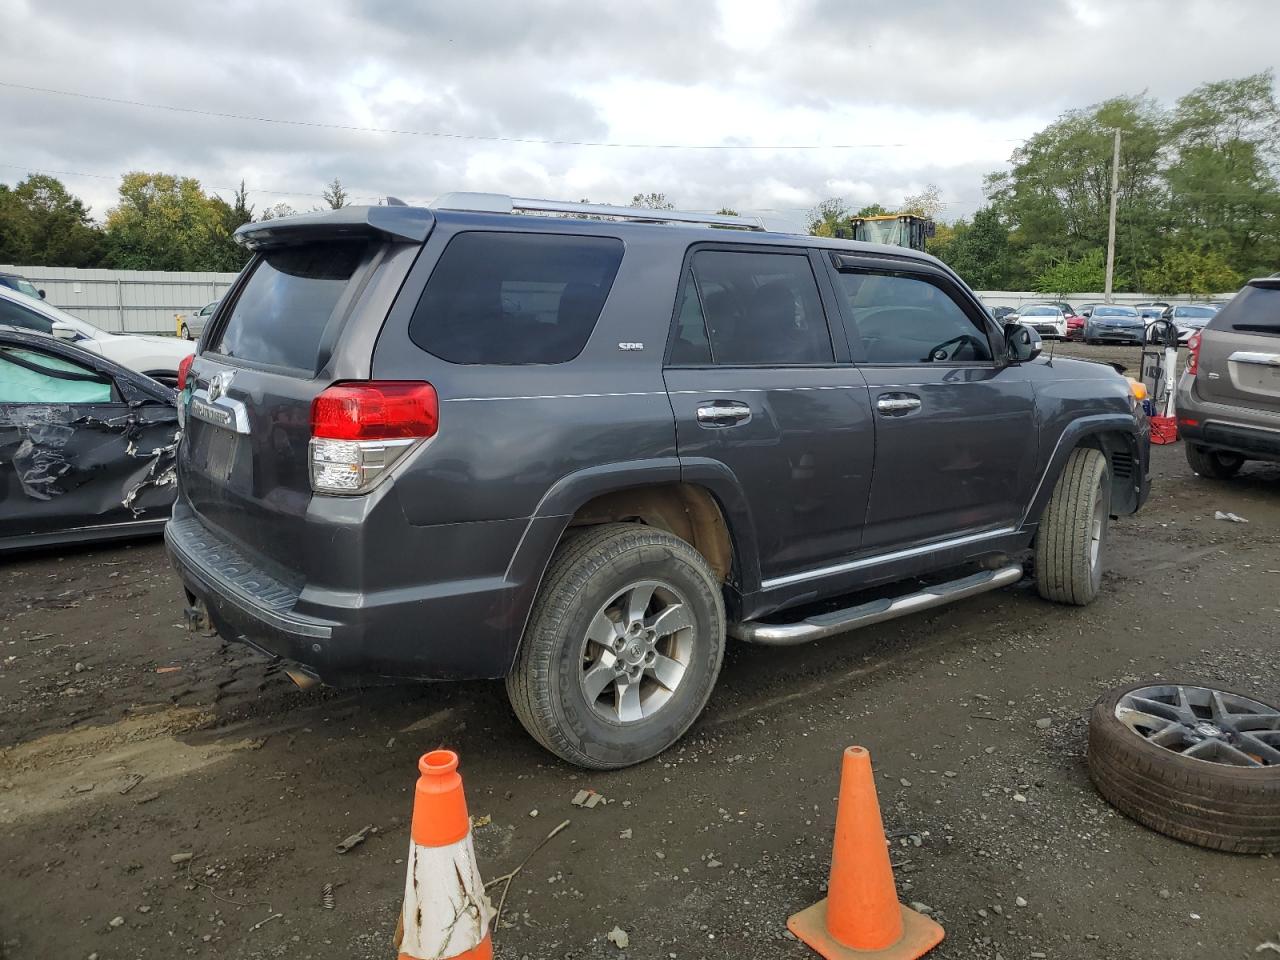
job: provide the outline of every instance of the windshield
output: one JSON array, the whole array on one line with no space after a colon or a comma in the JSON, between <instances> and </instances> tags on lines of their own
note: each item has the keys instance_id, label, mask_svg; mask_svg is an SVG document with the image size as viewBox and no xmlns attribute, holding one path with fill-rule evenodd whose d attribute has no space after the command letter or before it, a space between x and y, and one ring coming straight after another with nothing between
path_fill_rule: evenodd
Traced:
<instances>
[{"instance_id":1,"label":"windshield","mask_svg":"<svg viewBox=\"0 0 1280 960\"><path fill-rule=\"evenodd\" d=\"M1055 307L1038 306L1036 307L1029 307L1022 311L1022 316L1056 316L1060 311Z\"/></svg>"},{"instance_id":2,"label":"windshield","mask_svg":"<svg viewBox=\"0 0 1280 960\"><path fill-rule=\"evenodd\" d=\"M1112 307L1100 306L1093 309L1094 316L1105 316L1129 318L1133 318L1138 316L1137 312L1132 308L1110 306Z\"/></svg>"},{"instance_id":3,"label":"windshield","mask_svg":"<svg viewBox=\"0 0 1280 960\"><path fill-rule=\"evenodd\" d=\"M35 299L40 299L39 290L27 280L19 277L16 281L16 289L20 292Z\"/></svg>"},{"instance_id":4,"label":"windshield","mask_svg":"<svg viewBox=\"0 0 1280 960\"><path fill-rule=\"evenodd\" d=\"M1213 317L1217 311L1211 307L1193 307L1189 306L1176 308L1176 316L1180 318L1199 318L1208 319Z\"/></svg>"},{"instance_id":5,"label":"windshield","mask_svg":"<svg viewBox=\"0 0 1280 960\"><path fill-rule=\"evenodd\" d=\"M1140 315L1145 318L1150 317L1157 317L1161 316L1163 312L1163 308L1155 307L1146 307L1139 310Z\"/></svg>"}]
</instances>

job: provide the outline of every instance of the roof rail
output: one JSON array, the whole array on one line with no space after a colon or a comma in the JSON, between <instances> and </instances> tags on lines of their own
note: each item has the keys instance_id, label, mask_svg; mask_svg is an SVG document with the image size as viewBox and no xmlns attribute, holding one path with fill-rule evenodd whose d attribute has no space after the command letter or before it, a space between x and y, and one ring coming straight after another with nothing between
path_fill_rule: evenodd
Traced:
<instances>
[{"instance_id":1,"label":"roof rail","mask_svg":"<svg viewBox=\"0 0 1280 960\"><path fill-rule=\"evenodd\" d=\"M531 212L604 217L651 223L686 223L755 231L769 230L764 218L755 216L735 216L574 202L510 197L506 195L474 192L456 192L442 195L431 206L435 209L498 213Z\"/></svg>"}]
</instances>

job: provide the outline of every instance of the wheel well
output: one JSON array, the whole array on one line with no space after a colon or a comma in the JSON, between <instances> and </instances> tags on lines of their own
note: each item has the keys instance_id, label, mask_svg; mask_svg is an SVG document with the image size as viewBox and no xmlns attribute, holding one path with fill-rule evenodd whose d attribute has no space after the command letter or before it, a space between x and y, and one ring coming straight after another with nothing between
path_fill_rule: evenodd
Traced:
<instances>
[{"instance_id":1,"label":"wheel well","mask_svg":"<svg viewBox=\"0 0 1280 960\"><path fill-rule=\"evenodd\" d=\"M695 484L675 483L632 488L597 496L579 508L570 521L570 528L589 526L612 522L638 522L664 530L686 541L700 552L721 582L729 580L733 567L733 549L730 534L722 512L715 498L704 488Z\"/></svg>"},{"instance_id":2,"label":"wheel well","mask_svg":"<svg viewBox=\"0 0 1280 960\"><path fill-rule=\"evenodd\" d=\"M1079 446L1097 449L1107 458L1112 488L1112 514L1131 514L1138 508L1140 462L1135 441L1129 434L1118 431L1093 434L1082 439Z\"/></svg>"}]
</instances>

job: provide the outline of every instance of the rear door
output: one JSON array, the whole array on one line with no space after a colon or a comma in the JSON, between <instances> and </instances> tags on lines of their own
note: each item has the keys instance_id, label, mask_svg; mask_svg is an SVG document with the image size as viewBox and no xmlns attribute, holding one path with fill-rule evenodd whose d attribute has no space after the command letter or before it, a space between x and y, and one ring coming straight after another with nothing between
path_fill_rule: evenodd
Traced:
<instances>
[{"instance_id":1,"label":"rear door","mask_svg":"<svg viewBox=\"0 0 1280 960\"><path fill-rule=\"evenodd\" d=\"M335 381L368 379L373 345L386 313L421 243L394 243L374 230L348 229L336 235L320 218L312 230L301 226L277 236L266 235L267 245L243 272L203 339L184 398L185 432L179 455L179 478L183 497L207 526L233 540L269 567L305 569L305 517L312 495L309 473L310 407L315 396Z\"/></svg>"},{"instance_id":2,"label":"rear door","mask_svg":"<svg viewBox=\"0 0 1280 960\"><path fill-rule=\"evenodd\" d=\"M868 384L875 425L875 462L863 540L864 550L883 550L1017 525L1032 486L1037 444L1033 390L1022 366L994 362L996 343L981 304L943 271L915 261L833 254L830 262L853 356Z\"/></svg>"},{"instance_id":3,"label":"rear door","mask_svg":"<svg viewBox=\"0 0 1280 960\"><path fill-rule=\"evenodd\" d=\"M871 478L873 436L864 380L845 360L847 347L838 329L834 344L815 272L815 257L803 249L709 244L696 247L686 260L665 376L677 423L677 444L682 461L711 460L724 464L739 482L753 518L764 584L850 556L858 548Z\"/></svg>"},{"instance_id":4,"label":"rear door","mask_svg":"<svg viewBox=\"0 0 1280 960\"><path fill-rule=\"evenodd\" d=\"M1212 318L1201 333L1199 368L1196 378L1196 393L1205 400L1275 413L1280 409L1280 277L1252 281Z\"/></svg>"}]
</instances>

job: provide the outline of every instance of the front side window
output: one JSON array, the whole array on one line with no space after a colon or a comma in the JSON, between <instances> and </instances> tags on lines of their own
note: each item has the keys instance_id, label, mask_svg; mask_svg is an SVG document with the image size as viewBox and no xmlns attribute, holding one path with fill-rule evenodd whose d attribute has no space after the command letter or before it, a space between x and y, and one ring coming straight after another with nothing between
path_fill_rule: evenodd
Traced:
<instances>
[{"instance_id":1,"label":"front side window","mask_svg":"<svg viewBox=\"0 0 1280 960\"><path fill-rule=\"evenodd\" d=\"M744 251L700 250L691 257L693 284L686 284L684 297L693 285L709 337L711 358L716 365L833 364L834 356L827 320L807 254L786 254Z\"/></svg>"},{"instance_id":2,"label":"front side window","mask_svg":"<svg viewBox=\"0 0 1280 960\"><path fill-rule=\"evenodd\" d=\"M103 404L113 402L114 383L110 379L83 365L39 351L13 346L2 346L0 350L0 403L61 404Z\"/></svg>"},{"instance_id":3,"label":"front side window","mask_svg":"<svg viewBox=\"0 0 1280 960\"><path fill-rule=\"evenodd\" d=\"M852 327L851 334L861 341L867 364L914 364L940 362L991 361L993 357L985 330L974 320L941 288L925 280L905 274L844 270L839 273L839 289L844 297Z\"/></svg>"},{"instance_id":4,"label":"front side window","mask_svg":"<svg viewBox=\"0 0 1280 960\"><path fill-rule=\"evenodd\" d=\"M466 232L452 238L436 265L410 320L409 333L414 343L438 357L457 364L550 364L570 361L581 352L594 329L623 258L623 244L617 238L526 233Z\"/></svg>"}]
</instances>

